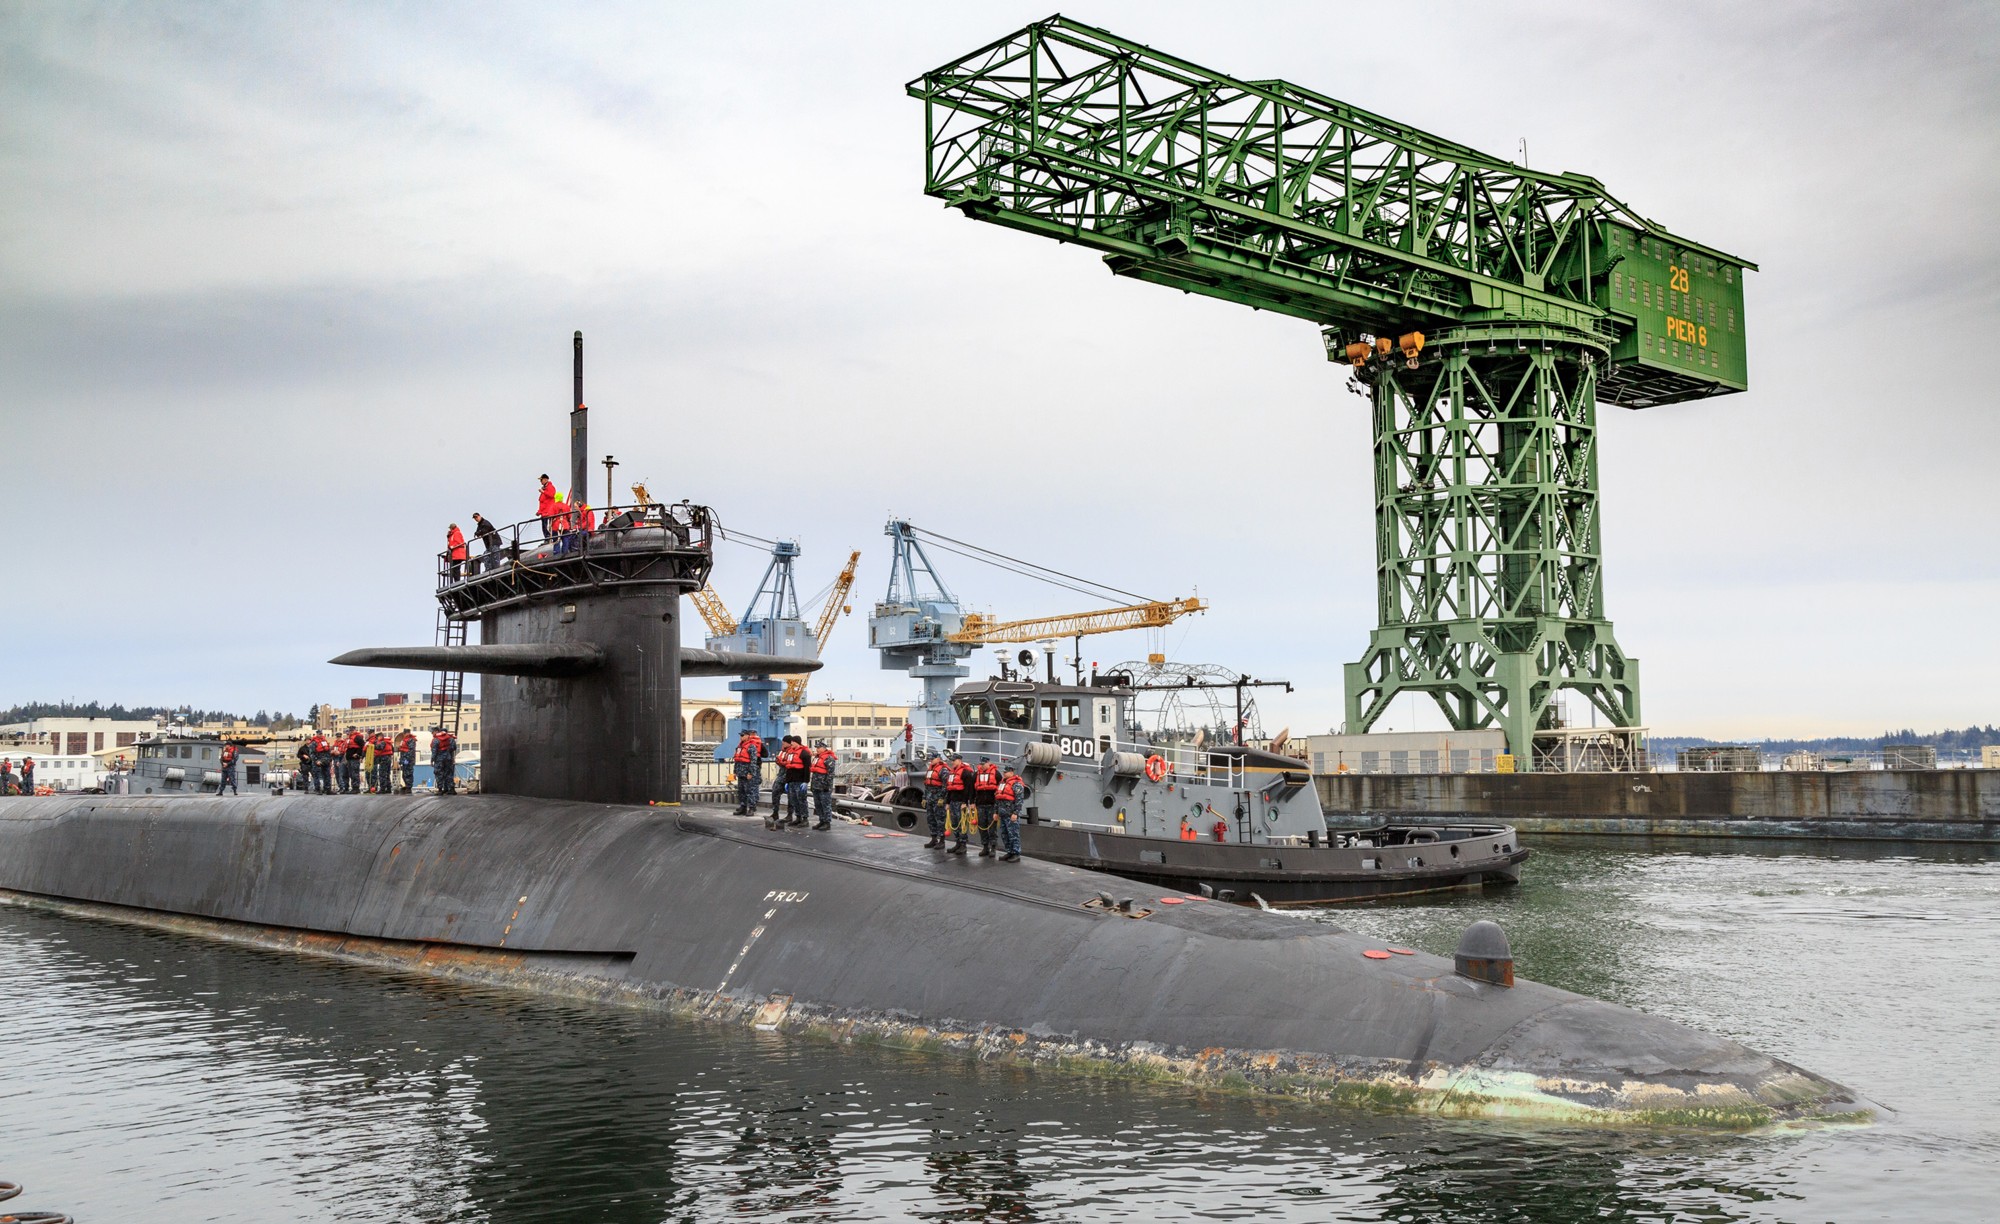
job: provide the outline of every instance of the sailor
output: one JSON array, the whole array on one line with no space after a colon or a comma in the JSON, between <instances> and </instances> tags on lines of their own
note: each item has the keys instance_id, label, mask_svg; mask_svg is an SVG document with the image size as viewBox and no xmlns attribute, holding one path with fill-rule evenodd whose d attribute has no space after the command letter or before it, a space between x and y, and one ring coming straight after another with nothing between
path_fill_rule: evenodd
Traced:
<instances>
[{"instance_id":1,"label":"sailor","mask_svg":"<svg viewBox=\"0 0 2000 1224\"><path fill-rule=\"evenodd\" d=\"M360 730L355 730L348 736L343 754L345 771L343 787L344 793L355 794L361 793L361 761L366 752L366 741Z\"/></svg>"},{"instance_id":2,"label":"sailor","mask_svg":"<svg viewBox=\"0 0 2000 1224\"><path fill-rule=\"evenodd\" d=\"M314 759L311 738L302 738L296 750L296 766L291 789L301 792L309 792L312 788L312 783L314 772Z\"/></svg>"},{"instance_id":3,"label":"sailor","mask_svg":"<svg viewBox=\"0 0 2000 1224\"><path fill-rule=\"evenodd\" d=\"M941 848L945 843L946 824L945 809L945 779L946 761L934 750L929 753L929 762L924 775L924 807L928 829L931 835L924 848Z\"/></svg>"},{"instance_id":4,"label":"sailor","mask_svg":"<svg viewBox=\"0 0 2000 1224\"><path fill-rule=\"evenodd\" d=\"M402 792L406 794L413 793L416 746L415 736L409 728L404 728L397 742L397 764L400 770L402 779Z\"/></svg>"},{"instance_id":5,"label":"sailor","mask_svg":"<svg viewBox=\"0 0 2000 1224\"><path fill-rule=\"evenodd\" d=\"M221 749L221 768L217 794L220 798L225 788L240 796L240 790L237 785L237 774L236 769L238 750L235 744L225 742Z\"/></svg>"},{"instance_id":6,"label":"sailor","mask_svg":"<svg viewBox=\"0 0 2000 1224\"><path fill-rule=\"evenodd\" d=\"M788 823L793 826L805 826L808 822L808 787L811 761L809 751L800 737L790 736L791 745L789 758L784 758Z\"/></svg>"},{"instance_id":7,"label":"sailor","mask_svg":"<svg viewBox=\"0 0 2000 1224\"><path fill-rule=\"evenodd\" d=\"M958 753L952 753L945 774L946 804L947 809L946 832L956 840L947 853L961 855L967 852L968 821L971 817L969 795L972 770Z\"/></svg>"},{"instance_id":8,"label":"sailor","mask_svg":"<svg viewBox=\"0 0 2000 1224\"><path fill-rule=\"evenodd\" d=\"M24 756L20 771L20 793L25 796L33 796L35 792L34 773L35 765L32 757Z\"/></svg>"},{"instance_id":9,"label":"sailor","mask_svg":"<svg viewBox=\"0 0 2000 1224\"><path fill-rule=\"evenodd\" d=\"M461 580L467 555L467 549L464 535L456 522L449 524L447 535L447 550L450 581L455 583Z\"/></svg>"},{"instance_id":10,"label":"sailor","mask_svg":"<svg viewBox=\"0 0 2000 1224\"><path fill-rule=\"evenodd\" d=\"M757 774L765 753L765 746L760 736L753 730L746 730L741 734L733 759L738 805L733 814L743 816L755 814L758 804Z\"/></svg>"},{"instance_id":11,"label":"sailor","mask_svg":"<svg viewBox=\"0 0 2000 1224\"><path fill-rule=\"evenodd\" d=\"M810 757L809 786L816 822L815 829L822 831L831 829L833 775L836 755L823 738L815 742Z\"/></svg>"},{"instance_id":12,"label":"sailor","mask_svg":"<svg viewBox=\"0 0 2000 1224\"><path fill-rule=\"evenodd\" d=\"M316 733L312 739L313 761L312 781L316 792L322 795L332 793L333 789L332 772L333 750L329 741L323 733Z\"/></svg>"},{"instance_id":13,"label":"sailor","mask_svg":"<svg viewBox=\"0 0 2000 1224\"><path fill-rule=\"evenodd\" d=\"M1011 766L1004 773L995 792L1000 835L1004 850L1000 862L1017 862L1022 858L1019 826L1022 802L1027 798L1031 788Z\"/></svg>"},{"instance_id":14,"label":"sailor","mask_svg":"<svg viewBox=\"0 0 2000 1224\"><path fill-rule=\"evenodd\" d=\"M558 493L553 508L553 514L545 521L554 543L553 551L555 555L565 555L573 548L572 519L569 503Z\"/></svg>"},{"instance_id":15,"label":"sailor","mask_svg":"<svg viewBox=\"0 0 2000 1224\"><path fill-rule=\"evenodd\" d=\"M376 793L386 795L393 792L392 769L394 746L386 733L378 732L373 737L371 742L374 750L374 777L373 788Z\"/></svg>"},{"instance_id":16,"label":"sailor","mask_svg":"<svg viewBox=\"0 0 2000 1224\"><path fill-rule=\"evenodd\" d=\"M0 759L0 796L12 795L15 791L15 785L16 781L11 758Z\"/></svg>"},{"instance_id":17,"label":"sailor","mask_svg":"<svg viewBox=\"0 0 2000 1224\"><path fill-rule=\"evenodd\" d=\"M374 794L375 786L376 745L374 734L363 736L363 752L360 761L360 772L361 788Z\"/></svg>"},{"instance_id":18,"label":"sailor","mask_svg":"<svg viewBox=\"0 0 2000 1224\"><path fill-rule=\"evenodd\" d=\"M433 768L437 794L455 794L455 763L456 743L455 736L441 725L433 728L431 747L431 763Z\"/></svg>"},{"instance_id":19,"label":"sailor","mask_svg":"<svg viewBox=\"0 0 2000 1224\"><path fill-rule=\"evenodd\" d=\"M778 746L771 756L775 766L771 794L771 813L766 822L768 828L777 828L780 820L780 811L785 789L785 769L786 749L790 741L791 736L785 736L778 742Z\"/></svg>"},{"instance_id":20,"label":"sailor","mask_svg":"<svg viewBox=\"0 0 2000 1224\"><path fill-rule=\"evenodd\" d=\"M542 524L544 539L552 538L552 520L556 512L555 506L559 500L559 495L547 473L540 475L537 499L537 514Z\"/></svg>"},{"instance_id":21,"label":"sailor","mask_svg":"<svg viewBox=\"0 0 2000 1224\"><path fill-rule=\"evenodd\" d=\"M479 568L489 572L495 569L497 565L496 553L501 551L502 545L498 530L478 512L474 512L472 518L475 525L475 537L482 546L482 556Z\"/></svg>"},{"instance_id":22,"label":"sailor","mask_svg":"<svg viewBox=\"0 0 2000 1224\"><path fill-rule=\"evenodd\" d=\"M995 795L1000 782L1000 769L988 758L983 757L975 773L973 791L978 829L981 845L980 857L994 857L998 837Z\"/></svg>"}]
</instances>

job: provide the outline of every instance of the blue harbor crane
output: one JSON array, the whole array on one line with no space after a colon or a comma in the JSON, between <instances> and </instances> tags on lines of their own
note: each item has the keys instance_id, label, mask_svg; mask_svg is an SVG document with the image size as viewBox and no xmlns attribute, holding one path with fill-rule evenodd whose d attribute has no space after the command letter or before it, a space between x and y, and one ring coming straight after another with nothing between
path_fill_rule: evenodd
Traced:
<instances>
[{"instance_id":1,"label":"blue harbor crane","mask_svg":"<svg viewBox=\"0 0 2000 1224\"><path fill-rule=\"evenodd\" d=\"M796 541L780 540L772 544L769 564L754 595L741 618L715 617L702 607L712 632L705 642L709 650L775 656L788 659L818 658L818 645L812 631L801 618L792 565L801 552ZM769 742L787 734L791 710L774 699L787 685L769 674L745 676L730 682L727 688L740 695L740 714L728 721L726 738L714 750L717 761L728 759L743 731L753 731Z\"/></svg>"},{"instance_id":2,"label":"blue harbor crane","mask_svg":"<svg viewBox=\"0 0 2000 1224\"><path fill-rule=\"evenodd\" d=\"M869 619L870 646L879 652L882 669L906 672L922 682L923 704L911 714L911 724L918 739L947 733L957 725L948 700L959 681L971 673L962 663L977 648L974 643L951 640L964 626L966 613L935 570L909 522L894 519L884 527L893 544L887 591Z\"/></svg>"},{"instance_id":3,"label":"blue harbor crane","mask_svg":"<svg viewBox=\"0 0 2000 1224\"><path fill-rule=\"evenodd\" d=\"M931 532L920 532L905 520L892 520L884 527L893 544L888 590L869 619L870 645L880 653L882 669L904 671L922 682L923 704L912 712L911 723L916 743L935 745L959 727L949 700L958 682L971 674L961 662L982 646L1039 641L1052 659L1055 640L1133 629L1160 629L1182 616L1207 609L1199 597L1154 600ZM947 552L1094 597L1115 597L1135 601L1085 612L1005 621L981 613L965 611L938 574L917 537L921 533Z\"/></svg>"}]
</instances>

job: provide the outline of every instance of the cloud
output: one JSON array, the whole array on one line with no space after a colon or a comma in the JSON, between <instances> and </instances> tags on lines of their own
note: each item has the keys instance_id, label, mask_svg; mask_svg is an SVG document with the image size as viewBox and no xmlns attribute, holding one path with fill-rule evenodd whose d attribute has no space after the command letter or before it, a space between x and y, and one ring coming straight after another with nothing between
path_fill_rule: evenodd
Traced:
<instances>
[{"instance_id":1,"label":"cloud","mask_svg":"<svg viewBox=\"0 0 2000 1224\"><path fill-rule=\"evenodd\" d=\"M816 691L895 699L917 686L875 667L861 622L882 581L888 514L1131 590L1207 595L1215 609L1165 635L1177 657L1293 679L1298 694L1263 698L1268 723L1320 731L1341 719L1341 664L1360 655L1375 614L1368 421L1307 325L1111 277L1086 252L963 220L920 194L921 118L903 83L1045 11L881 5L363 7L254 4L173 9L120 4L17 7L0 29L0 467L15 504L4 612L30 649L10 662L0 702L61 695L279 710L401 683L320 663L350 646L429 640L431 557L447 520L525 515L535 473L561 462L570 331L586 331L595 446L663 494L713 503L729 524L802 540L807 593L861 546L861 583ZM1996 14L1989 6L1404 6L1391 24L1352 7L1259 4L1219 25L1208 5L1106 3L1084 19L1230 72L1287 77L1477 146L1591 174L1672 229L1762 263L1749 284L1752 392L1698 405L1605 416L1602 445L1608 608L1626 648L1645 660L1648 720L1661 731L1752 734L1989 722L2000 664L1957 639L1988 625L2000 566L1984 543L2000 417L1979 359L1995 322ZM972 606L1010 616L1074 610L1079 598L954 560L948 578ZM715 581L732 604L746 600L763 558L727 550ZM1086 644L1104 663L1145 653L1138 637Z\"/></svg>"}]
</instances>

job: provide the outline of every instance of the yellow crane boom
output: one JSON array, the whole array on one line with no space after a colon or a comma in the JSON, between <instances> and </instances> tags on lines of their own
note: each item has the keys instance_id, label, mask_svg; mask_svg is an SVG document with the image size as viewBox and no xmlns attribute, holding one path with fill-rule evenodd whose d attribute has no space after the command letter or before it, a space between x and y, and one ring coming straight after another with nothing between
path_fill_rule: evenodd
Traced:
<instances>
[{"instance_id":1,"label":"yellow crane boom","mask_svg":"<svg viewBox=\"0 0 2000 1224\"><path fill-rule=\"evenodd\" d=\"M998 621L978 613L966 613L961 631L949 635L949 641L968 644L1023 643L1046 639L1098 634L1132 629L1162 627L1187 614L1205 611L1209 605L1197 596L1184 599L1149 602L1074 614L1010 621Z\"/></svg>"},{"instance_id":2,"label":"yellow crane boom","mask_svg":"<svg viewBox=\"0 0 2000 1224\"><path fill-rule=\"evenodd\" d=\"M816 653L822 655L838 618L850 610L846 600L852 588L861 553L856 550L851 552L847 563L835 581L827 601L822 610L815 629ZM782 700L786 705L797 706L801 704L807 687L809 675L802 673L787 678Z\"/></svg>"},{"instance_id":3,"label":"yellow crane boom","mask_svg":"<svg viewBox=\"0 0 2000 1224\"><path fill-rule=\"evenodd\" d=\"M694 590L690 596L698 612L708 628L712 637L725 637L736 632L738 625L718 594L705 583L701 588Z\"/></svg>"}]
</instances>

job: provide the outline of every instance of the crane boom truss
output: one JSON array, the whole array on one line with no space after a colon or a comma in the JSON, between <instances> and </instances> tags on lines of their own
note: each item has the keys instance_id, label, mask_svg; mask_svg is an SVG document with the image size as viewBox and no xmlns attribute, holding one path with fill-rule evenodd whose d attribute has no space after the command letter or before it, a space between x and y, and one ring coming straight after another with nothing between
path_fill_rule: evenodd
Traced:
<instances>
[{"instance_id":1,"label":"crane boom truss","mask_svg":"<svg viewBox=\"0 0 2000 1224\"><path fill-rule=\"evenodd\" d=\"M1536 172L1282 80L1239 80L1059 16L1017 32L908 84L926 106L927 192L979 219L1098 249L1116 273L1318 322L1341 338L1433 330L1456 323L1495 319L1535 320L1585 332L1606 340L1616 367L1601 374L1600 395L1637 408L1740 390L1747 385L1740 320L1742 259L1673 235L1628 207L1588 175Z\"/></svg>"},{"instance_id":2,"label":"crane boom truss","mask_svg":"<svg viewBox=\"0 0 2000 1224\"><path fill-rule=\"evenodd\" d=\"M1022 643L1046 639L1098 634L1134 629L1164 627L1182 616L1207 610L1208 604L1196 596L1183 599L1154 601L1081 613L1001 622L977 613L966 613L963 629L949 635L949 641L971 644Z\"/></svg>"},{"instance_id":3,"label":"crane boom truss","mask_svg":"<svg viewBox=\"0 0 2000 1224\"><path fill-rule=\"evenodd\" d=\"M817 622L815 633L816 655L822 657L837 619L846 608L846 599L852 588L861 554L855 549L835 581ZM796 707L802 704L808 683L808 673L799 673L787 678L782 700L786 706Z\"/></svg>"}]
</instances>

